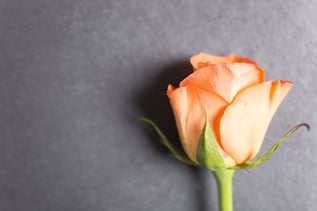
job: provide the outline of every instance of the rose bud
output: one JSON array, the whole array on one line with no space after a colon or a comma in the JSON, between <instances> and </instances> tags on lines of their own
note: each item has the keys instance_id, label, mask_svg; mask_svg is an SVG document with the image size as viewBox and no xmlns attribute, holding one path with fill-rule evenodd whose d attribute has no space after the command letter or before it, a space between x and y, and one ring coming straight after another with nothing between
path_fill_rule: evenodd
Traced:
<instances>
[{"instance_id":1,"label":"rose bud","mask_svg":"<svg viewBox=\"0 0 317 211\"><path fill-rule=\"evenodd\" d=\"M205 166L210 169L217 165L217 161L213 163L213 159L217 159L217 155L214 150L210 150L213 141L217 147L220 156L225 167L233 167L244 163L255 157L259 151L271 120L278 107L292 86L292 82L279 80L264 82L264 72L255 62L250 59L231 55L224 57L215 56L203 53L194 56L190 59L194 72L182 81L177 89L170 85L168 87L167 92L174 115L180 139L183 147L190 160L199 165Z\"/></svg>"}]
</instances>

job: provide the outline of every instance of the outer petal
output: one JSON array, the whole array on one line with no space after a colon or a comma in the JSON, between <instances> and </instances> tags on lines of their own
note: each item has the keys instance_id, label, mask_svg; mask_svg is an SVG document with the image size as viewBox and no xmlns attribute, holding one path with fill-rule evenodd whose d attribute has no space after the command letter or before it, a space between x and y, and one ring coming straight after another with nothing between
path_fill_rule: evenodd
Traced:
<instances>
[{"instance_id":1,"label":"outer petal","mask_svg":"<svg viewBox=\"0 0 317 211\"><path fill-rule=\"evenodd\" d=\"M227 103L214 93L208 92L204 90L200 90L191 86L186 87L181 87L174 90L170 87L167 92L173 111L175 118L176 123L182 144L185 151L192 160L196 162L196 154L198 142L201 133L204 125L205 115L205 108L208 112L209 123L214 126L211 129L215 136L220 136L218 127L220 119L220 115L227 105Z\"/></svg>"},{"instance_id":2,"label":"outer petal","mask_svg":"<svg viewBox=\"0 0 317 211\"><path fill-rule=\"evenodd\" d=\"M222 56L215 56L210 54L204 53L200 53L196 55L195 55L190 58L190 62L192 65L195 71L201 68L208 66L212 64L229 63L245 63L256 64L254 61L248 58L243 57L239 57L234 54L229 54L231 55L220 57Z\"/></svg>"},{"instance_id":3,"label":"outer petal","mask_svg":"<svg viewBox=\"0 0 317 211\"><path fill-rule=\"evenodd\" d=\"M253 85L263 82L264 78L264 72L255 65L254 64L238 63L232 64L221 64L211 65L203 68L193 73L181 82L180 86L187 86L189 85L199 87L202 89L205 89L211 92L215 92L216 93L228 102L231 102L237 93L242 90Z\"/></svg>"},{"instance_id":4,"label":"outer petal","mask_svg":"<svg viewBox=\"0 0 317 211\"><path fill-rule=\"evenodd\" d=\"M292 83L284 81L276 81L274 82L271 81L263 83L251 87L238 94L232 105L228 106L221 120L220 130L222 146L226 152L240 164L254 157L258 152L262 144L266 132L270 122L275 112L285 96L286 96L292 85Z\"/></svg>"}]
</instances>

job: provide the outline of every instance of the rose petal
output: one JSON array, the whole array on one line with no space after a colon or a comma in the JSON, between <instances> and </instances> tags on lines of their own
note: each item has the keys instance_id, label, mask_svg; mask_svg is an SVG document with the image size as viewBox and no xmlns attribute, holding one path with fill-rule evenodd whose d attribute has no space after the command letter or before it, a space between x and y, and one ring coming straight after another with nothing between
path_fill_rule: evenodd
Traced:
<instances>
[{"instance_id":1,"label":"rose petal","mask_svg":"<svg viewBox=\"0 0 317 211\"><path fill-rule=\"evenodd\" d=\"M266 131L275 112L285 96L286 96L292 85L292 83L284 81L271 81L263 83L251 87L239 93L232 104L233 105L228 106L221 120L220 128L221 140L222 146L226 152L240 164L254 157L258 152L262 144Z\"/></svg>"},{"instance_id":2,"label":"rose petal","mask_svg":"<svg viewBox=\"0 0 317 211\"><path fill-rule=\"evenodd\" d=\"M192 64L194 71L195 71L201 68L208 66L212 64L229 63L245 63L256 64L254 61L248 58L243 57L239 57L234 54L229 54L231 55L220 57L222 56L217 56L205 53L200 53L196 55L195 55L190 58L190 63Z\"/></svg>"},{"instance_id":3,"label":"rose petal","mask_svg":"<svg viewBox=\"0 0 317 211\"><path fill-rule=\"evenodd\" d=\"M232 64L221 64L211 65L203 68L193 73L182 81L179 86L187 86L189 85L198 87L216 93L228 102L230 103L238 92L246 88L264 81L264 72L254 64L238 63L234 63Z\"/></svg>"},{"instance_id":4,"label":"rose petal","mask_svg":"<svg viewBox=\"0 0 317 211\"><path fill-rule=\"evenodd\" d=\"M209 122L211 126L211 129L216 139L220 136L218 127L221 115L228 104L217 95L213 93L190 86L177 88L173 91L169 88L167 93L172 107L175 118L176 123L182 144L185 151L189 156L192 160L196 161L196 154L198 142L201 133L205 122L205 109L207 109Z\"/></svg>"}]
</instances>

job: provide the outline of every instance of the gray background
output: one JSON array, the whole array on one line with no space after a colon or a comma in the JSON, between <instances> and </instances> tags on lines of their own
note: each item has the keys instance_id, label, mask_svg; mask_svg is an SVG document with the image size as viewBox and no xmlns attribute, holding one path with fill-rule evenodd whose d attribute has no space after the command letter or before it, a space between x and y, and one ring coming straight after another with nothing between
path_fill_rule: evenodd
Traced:
<instances>
[{"instance_id":1,"label":"gray background","mask_svg":"<svg viewBox=\"0 0 317 211\"><path fill-rule=\"evenodd\" d=\"M233 1L209 0L196 1L96 0L66 0L62 1L44 0L0 0L0 211L119 211L124 210L147 211L217 211L217 194L214 179L208 171L187 166L167 156L167 152L158 142L158 138L151 128L136 119L140 116L147 116L157 122L171 139L177 143L177 135L168 101L165 93L168 82L175 85L191 71L187 61L190 56L202 51L225 56L232 52L255 59L266 71L266 80L283 79L293 81L295 85L275 116L267 134L261 153L267 149L285 132L297 123L308 122L312 128L310 132L301 129L284 143L268 162L248 172L238 171L234 179L234 206L236 211L297 210L316 211L317 189L317 141L316 84L317 72L317 2L312 0Z\"/></svg>"}]
</instances>

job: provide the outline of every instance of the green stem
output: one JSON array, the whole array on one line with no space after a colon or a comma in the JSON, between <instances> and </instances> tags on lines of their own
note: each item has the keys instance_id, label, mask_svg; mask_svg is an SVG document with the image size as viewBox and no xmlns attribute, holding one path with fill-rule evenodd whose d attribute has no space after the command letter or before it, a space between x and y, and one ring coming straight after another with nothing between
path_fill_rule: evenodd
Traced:
<instances>
[{"instance_id":1,"label":"green stem","mask_svg":"<svg viewBox=\"0 0 317 211\"><path fill-rule=\"evenodd\" d=\"M215 177L216 181L217 181L218 191L219 211L231 211L233 210L232 201L232 181L234 173L234 170L230 169L218 169L214 171L212 171L212 172Z\"/></svg>"}]
</instances>

